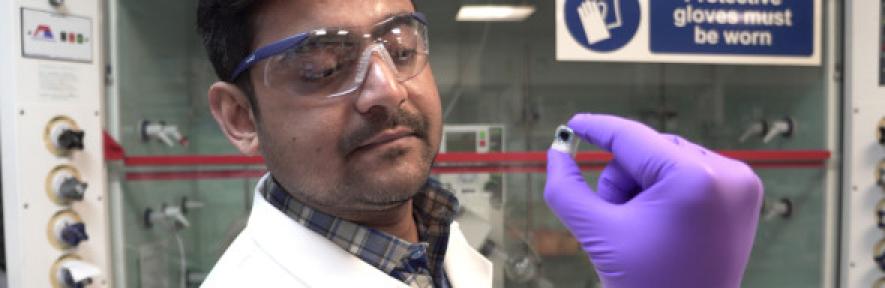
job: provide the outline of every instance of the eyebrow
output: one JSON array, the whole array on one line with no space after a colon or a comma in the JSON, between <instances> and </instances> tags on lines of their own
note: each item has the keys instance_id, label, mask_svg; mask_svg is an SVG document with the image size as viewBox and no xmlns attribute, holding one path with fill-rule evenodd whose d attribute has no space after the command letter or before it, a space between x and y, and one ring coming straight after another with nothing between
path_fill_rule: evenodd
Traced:
<instances>
[{"instance_id":1,"label":"eyebrow","mask_svg":"<svg viewBox=\"0 0 885 288\"><path fill-rule=\"evenodd\" d=\"M391 18L411 13L415 13L416 11L400 10L385 14L377 19L374 19L368 27L374 26L376 24ZM311 28L305 31L310 31L319 29L330 28L351 29L353 28L366 27L366 25L340 25L336 26L334 25L332 26L319 26Z\"/></svg>"},{"instance_id":2,"label":"eyebrow","mask_svg":"<svg viewBox=\"0 0 885 288\"><path fill-rule=\"evenodd\" d=\"M394 17L412 13L417 12L415 11L408 11L405 10L401 11L389 13L380 18L375 20L375 23L377 23Z\"/></svg>"}]
</instances>

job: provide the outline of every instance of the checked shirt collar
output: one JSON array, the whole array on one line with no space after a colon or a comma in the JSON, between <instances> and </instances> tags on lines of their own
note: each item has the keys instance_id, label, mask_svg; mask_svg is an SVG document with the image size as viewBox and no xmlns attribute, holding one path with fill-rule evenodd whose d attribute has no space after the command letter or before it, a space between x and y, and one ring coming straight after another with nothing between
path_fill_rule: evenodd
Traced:
<instances>
[{"instance_id":1,"label":"checked shirt collar","mask_svg":"<svg viewBox=\"0 0 885 288\"><path fill-rule=\"evenodd\" d=\"M331 241L346 251L378 269L412 287L450 287L443 265L449 237L449 228L459 207L458 201L452 193L443 189L438 181L429 179L413 199L413 214L418 230L419 243L411 243L384 232L357 224L322 212L298 202L271 177L267 177L265 182L259 184L261 195L270 203L293 220Z\"/></svg>"}]
</instances>

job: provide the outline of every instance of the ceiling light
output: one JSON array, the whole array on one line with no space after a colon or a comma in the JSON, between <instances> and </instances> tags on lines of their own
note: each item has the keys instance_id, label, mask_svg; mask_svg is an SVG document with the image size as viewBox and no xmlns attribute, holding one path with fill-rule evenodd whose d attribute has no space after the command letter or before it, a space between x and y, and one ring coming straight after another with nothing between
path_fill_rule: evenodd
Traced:
<instances>
[{"instance_id":1,"label":"ceiling light","mask_svg":"<svg viewBox=\"0 0 885 288\"><path fill-rule=\"evenodd\" d=\"M534 13L535 9L533 6L523 5L463 5L460 9L456 17L456 21L523 21Z\"/></svg>"}]
</instances>

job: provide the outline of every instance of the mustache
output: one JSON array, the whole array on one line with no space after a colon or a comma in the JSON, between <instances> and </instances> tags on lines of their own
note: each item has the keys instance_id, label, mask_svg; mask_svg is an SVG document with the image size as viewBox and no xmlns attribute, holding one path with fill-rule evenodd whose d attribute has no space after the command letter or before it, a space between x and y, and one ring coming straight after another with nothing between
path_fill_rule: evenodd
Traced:
<instances>
[{"instance_id":1,"label":"mustache","mask_svg":"<svg viewBox=\"0 0 885 288\"><path fill-rule=\"evenodd\" d=\"M416 137L426 142L428 131L428 120L415 113L408 112L400 107L398 110L387 114L387 117L370 117L366 124L343 138L339 142L338 148L342 155L346 155L359 147L364 142L385 130L400 127L406 127L413 131Z\"/></svg>"}]
</instances>

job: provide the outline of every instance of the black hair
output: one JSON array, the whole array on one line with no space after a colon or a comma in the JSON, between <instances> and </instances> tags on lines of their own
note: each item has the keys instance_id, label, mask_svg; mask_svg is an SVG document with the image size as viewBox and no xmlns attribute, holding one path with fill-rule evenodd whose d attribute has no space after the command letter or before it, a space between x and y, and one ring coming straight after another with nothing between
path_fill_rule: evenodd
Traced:
<instances>
[{"instance_id":1,"label":"black hair","mask_svg":"<svg viewBox=\"0 0 885 288\"><path fill-rule=\"evenodd\" d=\"M197 29L218 78L223 81L235 84L245 93L250 103L254 114L259 114L256 98L249 73L241 73L237 79L231 79L232 74L242 60L251 53L251 48L255 35L255 28L254 13L259 4L260 0L199 0L197 12ZM413 5L417 5L416 1L412 0Z\"/></svg>"},{"instance_id":2,"label":"black hair","mask_svg":"<svg viewBox=\"0 0 885 288\"><path fill-rule=\"evenodd\" d=\"M199 0L197 12L197 29L202 38L203 44L217 76L220 80L234 84L244 91L252 107L253 113L258 114L258 108L250 78L248 73L243 73L236 79L231 79L231 75L241 60L245 58L251 51L251 46L254 40L254 11L260 1L256 0Z\"/></svg>"}]
</instances>

